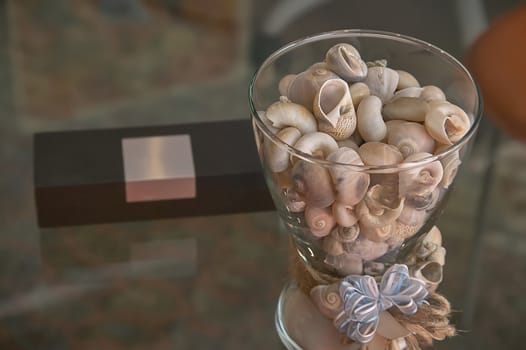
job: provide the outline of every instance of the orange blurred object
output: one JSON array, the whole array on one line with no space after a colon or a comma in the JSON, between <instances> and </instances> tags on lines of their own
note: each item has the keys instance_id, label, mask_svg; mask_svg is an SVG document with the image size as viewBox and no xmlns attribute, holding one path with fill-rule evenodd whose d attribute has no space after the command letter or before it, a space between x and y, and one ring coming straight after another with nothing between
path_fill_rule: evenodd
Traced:
<instances>
[{"instance_id":1,"label":"orange blurred object","mask_svg":"<svg viewBox=\"0 0 526 350\"><path fill-rule=\"evenodd\" d=\"M502 15L492 22L486 31L481 34L470 49L466 58L466 63L472 72L480 87L484 101L484 106L488 116L501 128L510 135L522 141L526 141L526 5L521 5Z\"/></svg>"}]
</instances>

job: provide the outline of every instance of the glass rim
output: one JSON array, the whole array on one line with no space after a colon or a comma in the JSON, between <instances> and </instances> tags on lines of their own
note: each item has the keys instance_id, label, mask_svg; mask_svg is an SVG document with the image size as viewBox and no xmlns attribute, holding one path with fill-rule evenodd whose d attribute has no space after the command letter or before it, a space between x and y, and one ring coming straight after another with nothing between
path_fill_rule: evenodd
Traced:
<instances>
[{"instance_id":1,"label":"glass rim","mask_svg":"<svg viewBox=\"0 0 526 350\"><path fill-rule=\"evenodd\" d=\"M470 140L475 133L482 118L482 100L479 87L471 74L465 66L452 55L436 46L425 41L406 35L387 31L354 29L339 30L324 32L297 39L282 46L267 57L254 73L249 86L249 106L253 121L266 137L280 147L286 149L288 153L302 160L326 167L345 167L351 170L383 173L421 166L444 158L457 151ZM278 138L264 123L254 105L254 86L262 70L284 54L296 48L313 42L317 42L325 39L346 38L350 37L365 37L395 40L423 47L432 52L443 57L447 61L461 70L472 84L476 94L475 109L472 123L468 131L457 141L439 152L421 160L405 162L389 165L363 165L340 163L317 158L309 154L300 151Z\"/></svg>"}]
</instances>

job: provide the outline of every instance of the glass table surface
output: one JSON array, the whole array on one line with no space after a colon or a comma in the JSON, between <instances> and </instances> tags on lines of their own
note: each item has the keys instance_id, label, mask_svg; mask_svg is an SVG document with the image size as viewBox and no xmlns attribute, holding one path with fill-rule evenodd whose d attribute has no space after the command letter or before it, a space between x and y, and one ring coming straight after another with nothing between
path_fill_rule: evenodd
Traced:
<instances>
[{"instance_id":1,"label":"glass table surface","mask_svg":"<svg viewBox=\"0 0 526 350\"><path fill-rule=\"evenodd\" d=\"M282 349L273 323L279 293L288 280L288 238L281 232L275 211L49 228L40 228L37 223L33 178L33 137L36 132L164 125L249 118L247 89L253 72L264 57L284 43L308 34L347 27L388 30L414 36L433 43L460 58L473 38L460 18L457 1L398 1L396 5L380 1L302 1L184 0L173 1L107 0L80 3L54 0L43 3L36 1L0 1L0 38L0 349ZM525 146L504 137L498 149L496 177L490 181L492 208L486 219L488 234L473 233L477 206L492 145L489 124L483 126L475 146L458 179L445 212L438 223L443 232L448 255L441 291L450 299L456 311L452 318L462 331L459 336L436 346L442 349L486 348L515 349L526 341L516 328L525 321L524 280L526 249L524 211L526 179ZM480 2L489 19L512 7L517 1L490 1ZM466 319L461 311L468 308L473 313Z\"/></svg>"}]
</instances>

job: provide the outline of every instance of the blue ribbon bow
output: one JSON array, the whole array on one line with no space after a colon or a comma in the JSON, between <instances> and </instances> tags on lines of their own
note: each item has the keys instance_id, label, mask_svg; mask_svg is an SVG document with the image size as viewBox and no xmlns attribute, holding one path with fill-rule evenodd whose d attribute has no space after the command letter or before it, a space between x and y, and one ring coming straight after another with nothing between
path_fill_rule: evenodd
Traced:
<instances>
[{"instance_id":1,"label":"blue ribbon bow","mask_svg":"<svg viewBox=\"0 0 526 350\"><path fill-rule=\"evenodd\" d=\"M379 285L372 276L349 275L340 282L339 290L343 303L343 311L334 319L334 323L340 333L345 333L349 338L361 343L369 343L375 335L379 321L379 316L381 312L395 306L403 313L407 315L416 313L419 305L424 301L428 293L424 283L418 279L410 277L407 266L400 264L395 264L385 272Z\"/></svg>"}]
</instances>

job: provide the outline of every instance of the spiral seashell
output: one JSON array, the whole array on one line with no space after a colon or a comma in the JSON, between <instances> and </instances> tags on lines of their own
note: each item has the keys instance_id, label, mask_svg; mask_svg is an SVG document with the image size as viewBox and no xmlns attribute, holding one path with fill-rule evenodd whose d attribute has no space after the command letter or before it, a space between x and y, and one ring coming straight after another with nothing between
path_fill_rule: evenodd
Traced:
<instances>
[{"instance_id":1,"label":"spiral seashell","mask_svg":"<svg viewBox=\"0 0 526 350\"><path fill-rule=\"evenodd\" d=\"M338 241L344 244L348 244L354 242L358 237L360 233L360 230L358 225L353 225L351 226L346 226L348 227L340 226L336 227L331 233L335 236Z\"/></svg>"},{"instance_id":2,"label":"spiral seashell","mask_svg":"<svg viewBox=\"0 0 526 350\"><path fill-rule=\"evenodd\" d=\"M394 146L390 145L380 142L366 142L359 147L358 153L364 164L374 166L381 166L398 164L402 162L404 158L400 151Z\"/></svg>"},{"instance_id":3,"label":"spiral seashell","mask_svg":"<svg viewBox=\"0 0 526 350\"><path fill-rule=\"evenodd\" d=\"M438 186L435 190L429 193L417 194L412 194L406 195L406 199L405 204L414 208L418 210L429 210L433 209L440 198L440 194L441 192Z\"/></svg>"},{"instance_id":4,"label":"spiral seashell","mask_svg":"<svg viewBox=\"0 0 526 350\"><path fill-rule=\"evenodd\" d=\"M376 66L368 69L367 75L363 81L369 88L370 94L379 97L383 104L384 103L391 99L397 87L399 79L399 75L395 70L385 67Z\"/></svg>"},{"instance_id":5,"label":"spiral seashell","mask_svg":"<svg viewBox=\"0 0 526 350\"><path fill-rule=\"evenodd\" d=\"M363 99L365 97L370 95L369 87L364 83L362 82L358 82L351 85L350 85L349 89L351 96L352 102L356 109L360 103Z\"/></svg>"},{"instance_id":6,"label":"spiral seashell","mask_svg":"<svg viewBox=\"0 0 526 350\"><path fill-rule=\"evenodd\" d=\"M382 110L382 114L385 120L403 120L417 122L423 122L427 113L430 108L428 103L421 98L415 97L398 97L392 99L385 104Z\"/></svg>"},{"instance_id":7,"label":"spiral seashell","mask_svg":"<svg viewBox=\"0 0 526 350\"><path fill-rule=\"evenodd\" d=\"M417 265L410 270L410 274L414 277L419 279L425 283L426 287L429 291L435 291L438 286L442 281L443 277L443 270L442 265L436 262L432 261L428 261Z\"/></svg>"},{"instance_id":8,"label":"spiral seashell","mask_svg":"<svg viewBox=\"0 0 526 350\"><path fill-rule=\"evenodd\" d=\"M276 128L281 128L291 126L299 130L302 134L306 134L314 132L317 130L317 125L316 120L311 112L301 105L287 101L283 99L274 103L268 107L265 114L266 118L272 122L272 126Z\"/></svg>"},{"instance_id":9,"label":"spiral seashell","mask_svg":"<svg viewBox=\"0 0 526 350\"><path fill-rule=\"evenodd\" d=\"M339 289L337 284L333 284L329 285L319 285L311 289L310 294L311 299L322 315L330 319L334 319L343 309L343 302L341 298L339 293Z\"/></svg>"},{"instance_id":10,"label":"spiral seashell","mask_svg":"<svg viewBox=\"0 0 526 350\"><path fill-rule=\"evenodd\" d=\"M440 231L435 225L431 230L421 237L418 243L415 248L415 256L421 259L425 259L433 253L437 249L442 246L442 236Z\"/></svg>"},{"instance_id":11,"label":"spiral seashell","mask_svg":"<svg viewBox=\"0 0 526 350\"><path fill-rule=\"evenodd\" d=\"M398 98L403 97L420 98L422 91L423 88L419 87L409 87L404 89L396 91L393 96L388 102L392 102L396 100Z\"/></svg>"},{"instance_id":12,"label":"spiral seashell","mask_svg":"<svg viewBox=\"0 0 526 350\"><path fill-rule=\"evenodd\" d=\"M285 170L289 167L289 162L290 154L286 148L282 145L279 145L269 138L264 139L265 147L265 153L267 162L271 171L274 172L281 172ZM301 132L297 129L293 127L288 127L279 131L276 136L282 141L287 144L291 146L295 144L297 140L301 137Z\"/></svg>"},{"instance_id":13,"label":"spiral seashell","mask_svg":"<svg viewBox=\"0 0 526 350\"><path fill-rule=\"evenodd\" d=\"M358 220L358 218L352 206L338 202L334 202L332 206L333 215L338 225L345 227L349 227L355 225Z\"/></svg>"},{"instance_id":14,"label":"spiral seashell","mask_svg":"<svg viewBox=\"0 0 526 350\"><path fill-rule=\"evenodd\" d=\"M388 244L384 242L375 242L370 240L366 238L360 234L360 236L353 242L346 247L346 251L351 254L354 254L361 257L364 260L373 260L377 259L382 256L387 252L388 248Z\"/></svg>"},{"instance_id":15,"label":"spiral seashell","mask_svg":"<svg viewBox=\"0 0 526 350\"><path fill-rule=\"evenodd\" d=\"M444 173L443 178L440 184L440 186L446 189L451 185L457 174L459 168L461 164L460 155L458 150L457 150L444 157L441 161L443 167ZM443 149L448 147L447 145L443 145L435 150L435 154L440 153Z\"/></svg>"},{"instance_id":16,"label":"spiral seashell","mask_svg":"<svg viewBox=\"0 0 526 350\"><path fill-rule=\"evenodd\" d=\"M397 85L396 90L401 90L412 87L420 87L420 84L416 78L410 73L406 71L402 70L396 70L399 76L399 80Z\"/></svg>"},{"instance_id":17,"label":"spiral seashell","mask_svg":"<svg viewBox=\"0 0 526 350\"><path fill-rule=\"evenodd\" d=\"M280 81L278 87L279 92L281 96L287 96L288 94L289 88L292 83L297 76L297 74L288 74L283 77Z\"/></svg>"},{"instance_id":18,"label":"spiral seashell","mask_svg":"<svg viewBox=\"0 0 526 350\"><path fill-rule=\"evenodd\" d=\"M426 115L424 124L429 134L440 143L450 145L458 141L468 132L471 123L469 118L465 112L459 107L448 102L434 103Z\"/></svg>"},{"instance_id":19,"label":"spiral seashell","mask_svg":"<svg viewBox=\"0 0 526 350\"><path fill-rule=\"evenodd\" d=\"M381 185L375 185L370 188L365 197L356 207L356 212L360 221L360 228L363 233L363 229L369 229L382 228L394 222L399 216L402 210L403 210L405 198L394 198L386 196L382 193L384 191Z\"/></svg>"},{"instance_id":20,"label":"spiral seashell","mask_svg":"<svg viewBox=\"0 0 526 350\"><path fill-rule=\"evenodd\" d=\"M314 64L306 70L298 74L292 82L288 86L287 93L285 94L291 101L302 105L310 110L312 110L314 99L317 92L324 82L330 79L335 79L339 78L337 74L328 69L325 64ZM284 81L283 85L285 85Z\"/></svg>"},{"instance_id":21,"label":"spiral seashell","mask_svg":"<svg viewBox=\"0 0 526 350\"><path fill-rule=\"evenodd\" d=\"M337 201L342 204L353 206L361 201L367 191L370 181L369 175L366 172L354 171L344 166L334 165L329 170L336 192ZM326 159L336 163L354 165L364 165L360 158L359 154L355 151L349 148L343 147L332 153Z\"/></svg>"},{"instance_id":22,"label":"spiral seashell","mask_svg":"<svg viewBox=\"0 0 526 350\"><path fill-rule=\"evenodd\" d=\"M367 223L362 223L360 220L360 231L362 236L374 242L383 242L387 240L391 237L394 232L395 226L394 221L384 226L380 227L371 226Z\"/></svg>"},{"instance_id":23,"label":"spiral seashell","mask_svg":"<svg viewBox=\"0 0 526 350\"><path fill-rule=\"evenodd\" d=\"M424 126L418 123L410 122L406 122L402 123L398 123L389 126L387 137L387 143L398 148L405 159L410 155L416 153L425 152L429 153L433 152L435 145L435 141L427 132Z\"/></svg>"},{"instance_id":24,"label":"spiral seashell","mask_svg":"<svg viewBox=\"0 0 526 350\"><path fill-rule=\"evenodd\" d=\"M337 256L345 253L342 242L339 241L335 234L333 234L333 233L335 229L333 229L330 234L324 237L323 238L322 247L323 249L328 255Z\"/></svg>"},{"instance_id":25,"label":"spiral seashell","mask_svg":"<svg viewBox=\"0 0 526 350\"><path fill-rule=\"evenodd\" d=\"M309 228L311 233L316 237L323 237L328 235L331 231L335 224L335 221L332 215L332 211L328 208L323 208L306 206L305 211L305 220Z\"/></svg>"},{"instance_id":26,"label":"spiral seashell","mask_svg":"<svg viewBox=\"0 0 526 350\"><path fill-rule=\"evenodd\" d=\"M345 139L352 135L356 127L356 117L353 108L352 113L347 113L341 116L337 123L338 124L334 127L328 123L324 122L318 122L319 131L324 132L332 136L336 140L340 141Z\"/></svg>"},{"instance_id":27,"label":"spiral seashell","mask_svg":"<svg viewBox=\"0 0 526 350\"><path fill-rule=\"evenodd\" d=\"M434 161L421 166L415 166L407 170L400 171L399 176L399 195L402 197L413 195L421 195L428 194L434 191L437 186L441 181L443 176L443 169L440 161ZM409 156L404 160L404 163L409 162L416 162L432 156L430 153L420 152L421 153L416 153Z\"/></svg>"},{"instance_id":28,"label":"spiral seashell","mask_svg":"<svg viewBox=\"0 0 526 350\"><path fill-rule=\"evenodd\" d=\"M311 155L320 157L324 159L331 153L335 151L339 148L337 142L330 136L324 133L320 132L314 132L312 133L303 135L294 145L294 148L304 153Z\"/></svg>"},{"instance_id":29,"label":"spiral seashell","mask_svg":"<svg viewBox=\"0 0 526 350\"><path fill-rule=\"evenodd\" d=\"M419 97L428 102L433 101L446 101L446 97L444 93L439 87L431 85L428 85L423 87L420 95L421 96Z\"/></svg>"},{"instance_id":30,"label":"spiral seashell","mask_svg":"<svg viewBox=\"0 0 526 350\"><path fill-rule=\"evenodd\" d=\"M355 82L363 80L366 75L368 70L366 64L361 58L358 50L352 45L344 43L340 43L335 45L328 50L325 57L325 61L329 69L331 70L348 82Z\"/></svg>"},{"instance_id":31,"label":"spiral seashell","mask_svg":"<svg viewBox=\"0 0 526 350\"><path fill-rule=\"evenodd\" d=\"M357 119L357 129L363 139L368 142L375 141L380 141L385 138L387 131L385 123L382 116L382 101L376 96L371 95L364 97L359 106L356 113Z\"/></svg>"},{"instance_id":32,"label":"spiral seashell","mask_svg":"<svg viewBox=\"0 0 526 350\"><path fill-rule=\"evenodd\" d=\"M280 129L273 126L271 121L266 117L266 112L264 111L257 111L257 113L264 125L268 128L271 133L276 134Z\"/></svg>"},{"instance_id":33,"label":"spiral seashell","mask_svg":"<svg viewBox=\"0 0 526 350\"><path fill-rule=\"evenodd\" d=\"M335 196L332 187L331 178L327 169L316 164L300 160L294 166L292 170L292 189L302 197L308 206L314 207L325 208L331 205L335 200Z\"/></svg>"}]
</instances>

